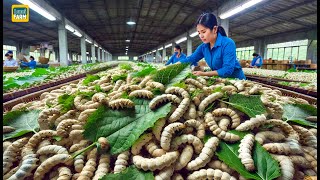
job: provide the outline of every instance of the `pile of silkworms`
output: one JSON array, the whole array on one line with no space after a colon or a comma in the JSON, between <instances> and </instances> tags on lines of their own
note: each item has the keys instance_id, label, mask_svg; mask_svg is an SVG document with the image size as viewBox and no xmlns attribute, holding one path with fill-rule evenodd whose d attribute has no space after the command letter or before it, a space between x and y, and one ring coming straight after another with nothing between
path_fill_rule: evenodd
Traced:
<instances>
[{"instance_id":1,"label":"pile of silkworms","mask_svg":"<svg viewBox=\"0 0 320 180\"><path fill-rule=\"evenodd\" d=\"M279 163L282 179L302 179L306 175L316 175L317 171L317 129L304 127L288 123L280 119L283 113L283 104L287 103L291 104L298 103L309 104L305 99L282 96L280 90L274 90L243 80L230 80L217 78L213 85L207 85L208 77L188 78L184 80L186 87L166 87L158 82L154 82L150 76L142 78L133 78L129 76L124 80L112 81L112 76L128 73L128 71L115 68L104 72L105 75L86 86L82 85L82 80L77 84L70 84L53 91L41 94L40 100L27 103L18 104L11 110L17 110L25 108L28 110L41 109L38 120L40 127L40 132L3 142L3 179L57 179L61 180L70 179L98 179L109 173L119 173L131 165L135 165L139 169L143 171L153 171L156 180L165 179L223 179L246 179L219 159L215 153L218 149L220 141L231 143L240 142L239 149L239 158L246 169L251 172L255 172L258 164L254 164L252 151L254 143L260 143L272 156ZM171 111L165 118L157 120L153 127L145 131L132 146L129 150L116 155L112 155L104 153L100 154L95 147L77 156L73 159L71 155L93 143L83 137L84 127L89 116L101 105L114 109L134 108L134 102L128 98L121 97L125 91L129 97L150 99L149 108L155 110L168 102L172 102ZM268 112L251 118L221 100L225 95L232 94L255 95L260 94L262 101ZM79 90L85 92L95 92L90 101L78 94L74 100L74 108L65 113L61 113L61 107L58 103L58 97L64 94L73 94ZM230 130L247 131L252 132L241 139L238 135L228 132ZM108 148L108 144L105 138L100 138L99 142L102 148ZM152 90L156 88L161 91L162 95L154 95ZM96 92L94 87L99 84L103 92ZM4 127L5 132L14 132L14 128ZM316 121L317 117L307 117L308 121ZM204 139L206 134L211 136L205 143ZM58 141L55 137L57 136L63 137ZM212 92L219 87L220 91ZM208 112L212 103L214 106ZM50 107L46 106L50 102Z\"/></svg>"}]
</instances>

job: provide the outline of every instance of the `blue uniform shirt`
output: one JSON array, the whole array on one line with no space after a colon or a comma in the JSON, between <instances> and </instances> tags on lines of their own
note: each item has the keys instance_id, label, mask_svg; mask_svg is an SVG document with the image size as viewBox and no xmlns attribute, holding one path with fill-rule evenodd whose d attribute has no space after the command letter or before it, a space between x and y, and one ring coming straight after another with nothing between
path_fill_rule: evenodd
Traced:
<instances>
[{"instance_id":1,"label":"blue uniform shirt","mask_svg":"<svg viewBox=\"0 0 320 180\"><path fill-rule=\"evenodd\" d=\"M219 78L220 77L226 78L228 77L233 78L244 79L246 78L242 70L242 68L236 58L236 46L233 40L225 36L222 36L219 32L215 43L213 48L210 51L210 43L204 43L200 44L193 54L189 56L185 59L179 61L184 62L186 62L184 63L190 62L192 63L197 62L203 58L204 58L206 62L211 69L212 70L217 70Z\"/></svg>"},{"instance_id":2,"label":"blue uniform shirt","mask_svg":"<svg viewBox=\"0 0 320 180\"><path fill-rule=\"evenodd\" d=\"M262 66L262 62L263 62L262 58L260 55L254 58L253 59L251 63L251 66L255 66L260 67Z\"/></svg>"},{"instance_id":3,"label":"blue uniform shirt","mask_svg":"<svg viewBox=\"0 0 320 180\"><path fill-rule=\"evenodd\" d=\"M34 59L33 61L27 62L22 62L23 67L24 66L27 66L32 69L34 69L36 66L36 62Z\"/></svg>"},{"instance_id":4,"label":"blue uniform shirt","mask_svg":"<svg viewBox=\"0 0 320 180\"><path fill-rule=\"evenodd\" d=\"M169 59L165 65L168 65L172 63L173 64L180 61L181 59L185 59L186 57L187 56L183 53L180 53L180 57L179 58L175 56L177 55L175 54L173 54L170 59Z\"/></svg>"}]
</instances>

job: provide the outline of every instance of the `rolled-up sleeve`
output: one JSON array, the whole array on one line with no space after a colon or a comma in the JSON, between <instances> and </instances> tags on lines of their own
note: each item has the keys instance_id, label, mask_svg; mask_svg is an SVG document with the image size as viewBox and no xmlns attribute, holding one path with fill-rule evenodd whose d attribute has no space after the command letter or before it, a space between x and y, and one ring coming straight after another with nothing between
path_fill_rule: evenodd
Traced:
<instances>
[{"instance_id":1,"label":"rolled-up sleeve","mask_svg":"<svg viewBox=\"0 0 320 180\"><path fill-rule=\"evenodd\" d=\"M222 59L223 57L223 63L222 68L221 68L217 70L218 74L218 76L225 78L231 76L234 71L235 64L236 60L236 47L234 42L232 41L231 41L227 43L223 50Z\"/></svg>"},{"instance_id":2,"label":"rolled-up sleeve","mask_svg":"<svg viewBox=\"0 0 320 180\"><path fill-rule=\"evenodd\" d=\"M180 60L181 63L189 63L194 64L196 63L204 57L202 50L202 45L198 46L194 53L193 53L189 56L184 59Z\"/></svg>"}]
</instances>

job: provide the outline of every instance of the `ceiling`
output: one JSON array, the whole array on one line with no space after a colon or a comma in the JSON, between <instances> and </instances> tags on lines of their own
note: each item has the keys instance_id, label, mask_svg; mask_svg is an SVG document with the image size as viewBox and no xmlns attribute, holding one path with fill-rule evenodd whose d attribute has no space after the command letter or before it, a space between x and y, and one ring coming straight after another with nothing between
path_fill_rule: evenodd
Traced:
<instances>
[{"instance_id":1,"label":"ceiling","mask_svg":"<svg viewBox=\"0 0 320 180\"><path fill-rule=\"evenodd\" d=\"M191 29L199 15L203 12L212 12L222 5L231 0L116 0L44 0L71 21L103 47L112 54L125 54L125 46L129 46L128 55L141 55L154 49ZM317 0L266 0L240 14L233 17L229 18L229 35L235 42L239 42L291 31L316 28L317 22ZM30 10L30 23L11 23L10 11L3 11L4 19L3 18L4 27L3 28L4 38L35 44L42 42L49 42L58 48L58 22L52 22L46 19L32 10ZM70 51L76 52L80 52L80 38L68 33L68 47ZM11 4L19 4L14 0L4 0L4 9L11 9ZM193 38L193 49L201 43L197 36ZM136 21L136 25L130 26L125 23L130 20ZM182 47L186 52L186 42L182 42ZM87 44L87 51L91 52L91 47ZM125 42L126 39L130 39L130 42Z\"/></svg>"}]
</instances>

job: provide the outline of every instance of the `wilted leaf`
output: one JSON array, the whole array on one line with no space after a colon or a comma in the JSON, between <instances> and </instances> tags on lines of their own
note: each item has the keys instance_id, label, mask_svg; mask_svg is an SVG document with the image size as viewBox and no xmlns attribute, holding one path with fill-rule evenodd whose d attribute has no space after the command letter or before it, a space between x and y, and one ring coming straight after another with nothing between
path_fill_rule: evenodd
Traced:
<instances>
[{"instance_id":1,"label":"wilted leaf","mask_svg":"<svg viewBox=\"0 0 320 180\"><path fill-rule=\"evenodd\" d=\"M298 124L312 127L317 128L317 123L312 122L305 120L306 117L311 116L316 116L317 114L317 109L310 105L302 104L285 104L283 107L284 112L282 118L288 122L293 122L298 123Z\"/></svg>"}]
</instances>

